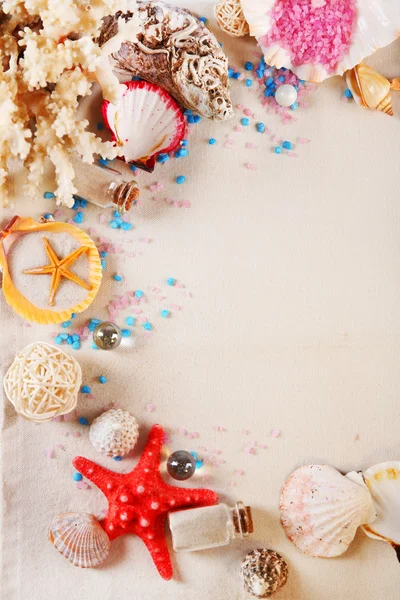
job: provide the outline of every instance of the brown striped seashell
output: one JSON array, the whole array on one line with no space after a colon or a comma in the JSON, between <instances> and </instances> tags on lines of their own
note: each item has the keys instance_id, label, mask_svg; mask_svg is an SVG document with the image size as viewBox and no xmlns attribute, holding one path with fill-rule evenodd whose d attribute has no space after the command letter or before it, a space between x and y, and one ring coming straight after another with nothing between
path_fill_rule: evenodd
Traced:
<instances>
[{"instance_id":1,"label":"brown striped seashell","mask_svg":"<svg viewBox=\"0 0 400 600\"><path fill-rule=\"evenodd\" d=\"M74 565L83 568L92 568L98 566L108 558L111 543L107 534L93 515L86 513L64 513L55 517L52 521L49 530L49 539L58 551Z\"/></svg>"},{"instance_id":2,"label":"brown striped seashell","mask_svg":"<svg viewBox=\"0 0 400 600\"><path fill-rule=\"evenodd\" d=\"M372 109L381 111L393 117L392 101L390 93L391 86L389 81L386 78L364 63L361 63L345 73L346 82L348 87L352 93L357 104Z\"/></svg>"}]
</instances>

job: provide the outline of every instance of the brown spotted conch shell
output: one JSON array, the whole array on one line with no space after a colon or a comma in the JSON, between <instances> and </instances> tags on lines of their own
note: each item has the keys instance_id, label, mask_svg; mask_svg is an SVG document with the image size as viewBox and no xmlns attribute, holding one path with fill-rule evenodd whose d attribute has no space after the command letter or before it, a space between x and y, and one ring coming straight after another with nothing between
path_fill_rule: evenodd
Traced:
<instances>
[{"instance_id":1,"label":"brown spotted conch shell","mask_svg":"<svg viewBox=\"0 0 400 600\"><path fill-rule=\"evenodd\" d=\"M51 542L60 553L74 565L83 568L93 568L98 566L108 558L111 543L107 534L94 516L87 513L63 513L54 518L51 523L48 535Z\"/></svg>"},{"instance_id":2,"label":"brown spotted conch shell","mask_svg":"<svg viewBox=\"0 0 400 600\"><path fill-rule=\"evenodd\" d=\"M2 285L2 291L7 302L16 313L26 320L42 324L57 324L70 319L72 313L78 313L84 311L92 303L98 292L102 278L102 268L98 250L91 238L82 230L71 224L60 222L37 223L31 218L23 218L16 216L10 222L0 233L0 268L3 274ZM42 308L37 306L22 293L14 284L8 259L8 253L12 251L13 245L20 237L38 232L43 234L42 241L46 241L46 235L59 233L69 235L78 245L78 251L82 248L82 252L86 257L88 268L88 281L86 281L86 296L77 303L72 302L67 308L58 309L54 302L49 302L49 308ZM27 265L20 265L20 270L25 273L43 270L43 268L25 270L25 267L36 266L30 264L34 256L26 256ZM53 277L49 275L44 275L49 281L49 290L53 288ZM64 257L55 257L62 261Z\"/></svg>"},{"instance_id":3,"label":"brown spotted conch shell","mask_svg":"<svg viewBox=\"0 0 400 600\"><path fill-rule=\"evenodd\" d=\"M391 85L386 78L364 63L361 63L345 73L346 82L357 104L372 109L384 112L386 114L393 116L392 101L390 93Z\"/></svg>"},{"instance_id":4,"label":"brown spotted conch shell","mask_svg":"<svg viewBox=\"0 0 400 600\"><path fill-rule=\"evenodd\" d=\"M204 24L189 11L160 1L150 2L137 2L137 9L140 26L140 32L137 40L128 40L122 44L118 52L112 54L113 68L121 73L137 76L160 86L170 93L180 104L206 118L218 120L227 120L234 115L230 97L228 75L228 61L215 37ZM99 45L104 44L118 32L118 17L128 20L133 17L133 13L129 12L123 15L120 13L106 18L99 38Z\"/></svg>"}]
</instances>

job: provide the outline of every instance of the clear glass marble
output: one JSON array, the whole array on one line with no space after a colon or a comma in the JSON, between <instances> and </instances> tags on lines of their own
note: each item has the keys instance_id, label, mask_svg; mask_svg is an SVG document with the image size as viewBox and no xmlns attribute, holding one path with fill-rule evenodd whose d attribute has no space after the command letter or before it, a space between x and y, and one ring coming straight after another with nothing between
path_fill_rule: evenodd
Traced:
<instances>
[{"instance_id":1,"label":"clear glass marble","mask_svg":"<svg viewBox=\"0 0 400 600\"><path fill-rule=\"evenodd\" d=\"M122 334L121 330L118 326L113 323L109 322L101 322L95 329L93 333L93 341L99 349L106 350L112 350L117 348L121 344L122 338Z\"/></svg>"},{"instance_id":2,"label":"clear glass marble","mask_svg":"<svg viewBox=\"0 0 400 600\"><path fill-rule=\"evenodd\" d=\"M173 549L177 552L186 552L195 551L227 545L235 538L245 539L253 530L253 525L250 507L245 507L243 503L239 502L232 508L223 503L218 505L171 512L169 516L169 524L172 536Z\"/></svg>"},{"instance_id":3,"label":"clear glass marble","mask_svg":"<svg viewBox=\"0 0 400 600\"><path fill-rule=\"evenodd\" d=\"M96 163L90 164L84 163L77 154L71 154L70 159L75 172L74 184L77 190L77 195L103 208L113 207L122 213L128 211L135 203L139 195L139 190L136 181L124 181L121 177L121 175L116 169L103 167Z\"/></svg>"},{"instance_id":4,"label":"clear glass marble","mask_svg":"<svg viewBox=\"0 0 400 600\"><path fill-rule=\"evenodd\" d=\"M188 479L194 475L196 468L196 462L193 456L188 452L184 450L179 450L170 455L167 461L167 471L171 477L177 480L183 481Z\"/></svg>"}]
</instances>

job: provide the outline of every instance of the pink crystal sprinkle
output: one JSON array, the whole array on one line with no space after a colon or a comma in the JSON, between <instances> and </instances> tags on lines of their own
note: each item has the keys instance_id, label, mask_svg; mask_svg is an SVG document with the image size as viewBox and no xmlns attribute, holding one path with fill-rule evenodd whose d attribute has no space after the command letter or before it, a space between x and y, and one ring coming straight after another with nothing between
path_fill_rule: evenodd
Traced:
<instances>
[{"instance_id":1,"label":"pink crystal sprinkle","mask_svg":"<svg viewBox=\"0 0 400 600\"><path fill-rule=\"evenodd\" d=\"M276 0L270 15L272 24L270 32L261 39L261 45L268 46L276 43L290 52L291 58L294 65L315 64L323 65L328 72L332 73L349 50L356 23L356 0L326 0L323 6L313 6L312 0Z\"/></svg>"},{"instance_id":2,"label":"pink crystal sprinkle","mask_svg":"<svg viewBox=\"0 0 400 600\"><path fill-rule=\"evenodd\" d=\"M245 163L245 167L249 170L256 170L256 166L254 164L250 163Z\"/></svg>"},{"instance_id":3,"label":"pink crystal sprinkle","mask_svg":"<svg viewBox=\"0 0 400 600\"><path fill-rule=\"evenodd\" d=\"M281 430L276 428L275 428L271 431L271 435L273 438L277 438L280 437L281 433Z\"/></svg>"},{"instance_id":4,"label":"pink crystal sprinkle","mask_svg":"<svg viewBox=\"0 0 400 600\"><path fill-rule=\"evenodd\" d=\"M47 458L51 459L55 457L54 450L52 448L48 448L50 449L47 449L46 454Z\"/></svg>"}]
</instances>

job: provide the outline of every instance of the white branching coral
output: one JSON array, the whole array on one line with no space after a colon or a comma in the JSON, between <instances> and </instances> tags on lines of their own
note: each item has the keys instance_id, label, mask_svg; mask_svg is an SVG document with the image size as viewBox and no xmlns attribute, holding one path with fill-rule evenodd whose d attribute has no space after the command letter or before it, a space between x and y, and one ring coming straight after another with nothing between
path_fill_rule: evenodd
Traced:
<instances>
[{"instance_id":1,"label":"white branching coral","mask_svg":"<svg viewBox=\"0 0 400 600\"><path fill-rule=\"evenodd\" d=\"M104 98L115 103L123 90L112 70L108 59L109 53L117 51L123 39L134 39L138 31L138 22L134 19L127 22L120 20L118 34L100 48L96 41L104 17L127 10L127 0L32 0L0 0L0 205L6 206L10 203L9 184L9 161L13 158L21 159L27 169L27 191L31 196L37 194L45 166L45 160L48 156L55 167L57 188L56 193L57 202L72 206L72 195L77 192L73 183L74 173L69 157L72 152L77 152L85 162L93 163L95 153L107 158L115 158L117 151L112 143L104 142L94 134L86 130L89 121L76 119L79 98L90 94L92 82L97 81L102 88Z\"/></svg>"}]
</instances>

